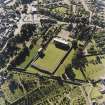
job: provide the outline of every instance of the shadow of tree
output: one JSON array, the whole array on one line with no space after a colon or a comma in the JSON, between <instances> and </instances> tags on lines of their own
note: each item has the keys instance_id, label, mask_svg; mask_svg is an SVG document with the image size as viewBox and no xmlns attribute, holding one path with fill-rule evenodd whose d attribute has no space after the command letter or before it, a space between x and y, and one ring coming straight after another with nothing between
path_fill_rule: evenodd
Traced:
<instances>
[{"instance_id":1,"label":"shadow of tree","mask_svg":"<svg viewBox=\"0 0 105 105\"><path fill-rule=\"evenodd\" d=\"M12 93L15 93L16 88L17 90L17 86L18 86L16 81L15 80L11 80L9 84L9 88Z\"/></svg>"}]
</instances>

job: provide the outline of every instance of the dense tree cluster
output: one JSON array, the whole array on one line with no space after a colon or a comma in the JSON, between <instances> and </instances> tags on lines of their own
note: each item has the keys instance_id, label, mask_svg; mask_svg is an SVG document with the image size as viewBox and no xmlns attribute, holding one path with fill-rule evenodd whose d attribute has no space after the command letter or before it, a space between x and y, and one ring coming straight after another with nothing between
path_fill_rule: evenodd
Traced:
<instances>
[{"instance_id":1,"label":"dense tree cluster","mask_svg":"<svg viewBox=\"0 0 105 105\"><path fill-rule=\"evenodd\" d=\"M20 55L17 55L15 59L11 62L12 66L15 66L20 64L24 61L26 56L29 56L29 50L26 46L19 54Z\"/></svg>"},{"instance_id":2,"label":"dense tree cluster","mask_svg":"<svg viewBox=\"0 0 105 105\"><path fill-rule=\"evenodd\" d=\"M35 34L36 29L36 25L34 24L24 24L23 26L22 24L21 31L21 37L22 39L27 41L27 39L28 41L30 37L33 36L34 32Z\"/></svg>"}]
</instances>

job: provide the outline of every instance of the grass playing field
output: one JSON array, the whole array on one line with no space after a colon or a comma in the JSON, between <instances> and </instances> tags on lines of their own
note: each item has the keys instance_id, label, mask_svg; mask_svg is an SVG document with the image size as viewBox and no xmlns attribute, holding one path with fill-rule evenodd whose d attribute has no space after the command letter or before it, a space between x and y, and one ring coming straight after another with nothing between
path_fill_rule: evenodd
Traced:
<instances>
[{"instance_id":1,"label":"grass playing field","mask_svg":"<svg viewBox=\"0 0 105 105\"><path fill-rule=\"evenodd\" d=\"M53 70L56 65L57 65L64 55L65 53L65 51L61 49L57 48L56 47L53 43L50 43L47 48L45 52L45 56L42 58L40 58L36 61L34 62L42 67L49 69L49 70Z\"/></svg>"}]
</instances>

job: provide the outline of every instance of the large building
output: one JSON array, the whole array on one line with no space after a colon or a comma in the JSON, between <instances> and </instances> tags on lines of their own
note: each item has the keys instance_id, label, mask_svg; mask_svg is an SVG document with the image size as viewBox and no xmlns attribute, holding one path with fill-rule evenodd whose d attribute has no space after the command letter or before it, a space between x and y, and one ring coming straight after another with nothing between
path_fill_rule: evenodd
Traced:
<instances>
[{"instance_id":1,"label":"large building","mask_svg":"<svg viewBox=\"0 0 105 105\"><path fill-rule=\"evenodd\" d=\"M55 46L63 49L69 49L70 45L69 47L69 42L66 41L60 38L55 38L53 39L54 41Z\"/></svg>"}]
</instances>

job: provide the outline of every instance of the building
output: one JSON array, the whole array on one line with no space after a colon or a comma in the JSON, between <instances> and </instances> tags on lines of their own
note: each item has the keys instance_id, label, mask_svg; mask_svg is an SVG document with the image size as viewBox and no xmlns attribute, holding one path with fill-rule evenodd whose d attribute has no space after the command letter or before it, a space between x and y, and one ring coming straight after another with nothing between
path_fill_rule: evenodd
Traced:
<instances>
[{"instance_id":1,"label":"building","mask_svg":"<svg viewBox=\"0 0 105 105\"><path fill-rule=\"evenodd\" d=\"M37 12L37 8L32 6L32 14L36 14Z\"/></svg>"},{"instance_id":2,"label":"building","mask_svg":"<svg viewBox=\"0 0 105 105\"><path fill-rule=\"evenodd\" d=\"M99 90L101 94L105 94L105 87L103 87Z\"/></svg>"},{"instance_id":3,"label":"building","mask_svg":"<svg viewBox=\"0 0 105 105\"><path fill-rule=\"evenodd\" d=\"M55 46L63 49L69 49L70 47L68 42L60 38L55 38L53 39L54 41Z\"/></svg>"}]
</instances>

